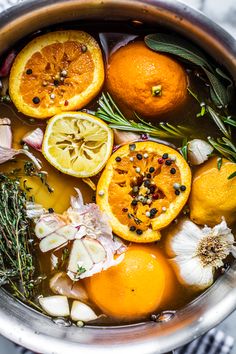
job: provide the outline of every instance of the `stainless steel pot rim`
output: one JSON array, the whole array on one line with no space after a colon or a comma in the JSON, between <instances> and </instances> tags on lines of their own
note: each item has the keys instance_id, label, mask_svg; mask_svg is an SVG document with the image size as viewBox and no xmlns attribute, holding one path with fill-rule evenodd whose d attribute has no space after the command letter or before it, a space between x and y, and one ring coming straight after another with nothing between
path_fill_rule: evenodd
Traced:
<instances>
[{"instance_id":1,"label":"stainless steel pot rim","mask_svg":"<svg viewBox=\"0 0 236 354\"><path fill-rule=\"evenodd\" d=\"M152 323L142 325L112 329L77 328L71 327L65 329L58 327L45 317L32 310L26 310L25 306L12 299L4 292L0 290L1 305L0 310L0 332L12 340L33 350L45 353L56 354L76 353L80 350L84 354L93 354L96 350L96 354L115 353L113 354L127 353L146 354L163 353L180 346L199 336L216 325L236 309L236 262L232 268L209 289L207 293L202 296L201 308L197 302L179 312L173 321L172 332L168 323L163 325ZM236 42L229 34L198 11L192 9L181 3L174 0L119 0L119 7L128 11L130 6L134 9L133 14L137 13L134 19L148 18L149 12L158 10L165 20L169 17L171 22L178 24L180 32L186 32L187 28L192 25L193 30L187 34L213 55L219 53L225 58L224 63L232 74L236 76ZM17 6L7 10L0 14L0 36L7 38L13 30L13 24L24 27L25 21L36 18L37 14L43 19L47 12L60 7L67 8L72 5L76 8L82 5L102 11L108 7L116 7L120 20L122 16L118 8L116 0L28 0ZM105 18L117 19L115 12L111 11ZM193 321L188 322L188 314L191 310ZM214 306L210 307L208 302L214 302ZM211 39L212 47L208 47L208 43ZM4 45L0 45L0 52L4 49ZM41 27L45 27L42 19ZM19 32L19 37L25 35ZM105 336L107 341L102 341ZM161 336L157 332L163 332ZM119 334L123 338L117 338Z\"/></svg>"}]
</instances>

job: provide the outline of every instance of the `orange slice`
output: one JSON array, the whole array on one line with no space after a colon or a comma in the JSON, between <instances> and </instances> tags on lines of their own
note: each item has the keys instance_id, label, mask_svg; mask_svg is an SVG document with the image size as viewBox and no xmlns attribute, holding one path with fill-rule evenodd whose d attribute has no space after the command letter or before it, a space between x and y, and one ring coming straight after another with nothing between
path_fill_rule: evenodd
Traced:
<instances>
[{"instance_id":1,"label":"orange slice","mask_svg":"<svg viewBox=\"0 0 236 354\"><path fill-rule=\"evenodd\" d=\"M97 187L97 204L108 216L114 233L123 238L135 242L152 242L161 238L160 230L169 225L177 216L187 201L190 192L191 182L191 171L187 163L181 155L173 149L164 145L152 142L136 142L138 143L124 145L111 156L102 174Z\"/></svg>"},{"instance_id":2,"label":"orange slice","mask_svg":"<svg viewBox=\"0 0 236 354\"><path fill-rule=\"evenodd\" d=\"M99 45L91 35L81 31L69 30L48 33L34 39L24 47L22 51L18 54L13 64L10 74L9 88L11 99L19 111L29 116L37 118L47 118L64 111L68 111L80 109L93 99L97 95L101 88L104 80L104 69L102 55Z\"/></svg>"}]
</instances>

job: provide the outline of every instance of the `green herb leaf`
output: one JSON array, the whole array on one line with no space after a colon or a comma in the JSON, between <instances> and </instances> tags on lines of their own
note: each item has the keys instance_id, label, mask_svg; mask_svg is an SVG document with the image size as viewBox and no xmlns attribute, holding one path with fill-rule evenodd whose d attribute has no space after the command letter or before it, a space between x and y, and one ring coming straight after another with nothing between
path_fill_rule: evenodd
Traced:
<instances>
[{"instance_id":1,"label":"green herb leaf","mask_svg":"<svg viewBox=\"0 0 236 354\"><path fill-rule=\"evenodd\" d=\"M217 158L217 167L219 171L220 171L222 164L223 160L222 157L218 157L220 158Z\"/></svg>"},{"instance_id":2,"label":"green herb leaf","mask_svg":"<svg viewBox=\"0 0 236 354\"><path fill-rule=\"evenodd\" d=\"M183 140L182 147L179 149L181 153L185 160L188 161L188 153L187 142L187 138L186 138Z\"/></svg>"},{"instance_id":3,"label":"green herb leaf","mask_svg":"<svg viewBox=\"0 0 236 354\"><path fill-rule=\"evenodd\" d=\"M207 104L207 110L210 115L215 123L224 135L229 139L231 138L231 134L230 133L225 126L222 120L220 115L214 110L209 106Z\"/></svg>"},{"instance_id":4,"label":"green herb leaf","mask_svg":"<svg viewBox=\"0 0 236 354\"><path fill-rule=\"evenodd\" d=\"M234 172L230 175L228 176L228 180L232 179L232 178L236 177L236 171Z\"/></svg>"},{"instance_id":5,"label":"green herb leaf","mask_svg":"<svg viewBox=\"0 0 236 354\"><path fill-rule=\"evenodd\" d=\"M211 71L211 67L208 63L206 58L202 52L197 48L193 45L187 41L179 37L161 33L156 34L152 34L145 37L145 42L148 47L155 51L168 53L179 57L185 60L185 61L190 62L198 66L207 68Z\"/></svg>"},{"instance_id":6,"label":"green herb leaf","mask_svg":"<svg viewBox=\"0 0 236 354\"><path fill-rule=\"evenodd\" d=\"M216 106L222 106L224 107L228 105L229 101L227 90L218 78L208 70L206 68L202 67L211 85L211 87L210 91L212 100Z\"/></svg>"}]
</instances>

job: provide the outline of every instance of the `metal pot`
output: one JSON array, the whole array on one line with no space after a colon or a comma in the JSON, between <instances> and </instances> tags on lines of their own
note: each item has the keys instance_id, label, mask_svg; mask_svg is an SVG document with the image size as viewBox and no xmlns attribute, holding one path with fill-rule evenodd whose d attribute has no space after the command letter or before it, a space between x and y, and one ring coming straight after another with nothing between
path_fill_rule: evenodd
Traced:
<instances>
[{"instance_id":1,"label":"metal pot","mask_svg":"<svg viewBox=\"0 0 236 354\"><path fill-rule=\"evenodd\" d=\"M23 305L1 290L0 295L1 306L0 311L0 330L1 334L20 344L38 352L56 354L74 354L79 352L85 354L112 354L128 353L145 354L164 353L185 344L215 326L236 309L236 262L231 269L223 276L205 293L199 298L173 316L163 314L157 323L153 322L127 326L103 328L93 327L78 328L74 326L66 327L56 324L50 319ZM162 25L184 35L194 41L204 49L217 61L224 64L234 77L236 77L236 42L231 36L199 12L195 11L180 3L173 0L59 0L31 0L0 14L0 54L24 36L38 29L52 24L75 20L94 20L127 21L136 20L156 26Z\"/></svg>"}]
</instances>

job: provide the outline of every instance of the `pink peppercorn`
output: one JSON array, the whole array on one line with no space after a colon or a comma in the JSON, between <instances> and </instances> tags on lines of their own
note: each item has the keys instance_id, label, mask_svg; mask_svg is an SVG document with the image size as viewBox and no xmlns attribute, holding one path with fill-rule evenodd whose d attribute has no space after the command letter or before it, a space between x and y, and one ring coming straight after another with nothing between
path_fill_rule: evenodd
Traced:
<instances>
[{"instance_id":1,"label":"pink peppercorn","mask_svg":"<svg viewBox=\"0 0 236 354\"><path fill-rule=\"evenodd\" d=\"M162 158L158 158L158 162L159 164L163 164L164 160Z\"/></svg>"}]
</instances>

